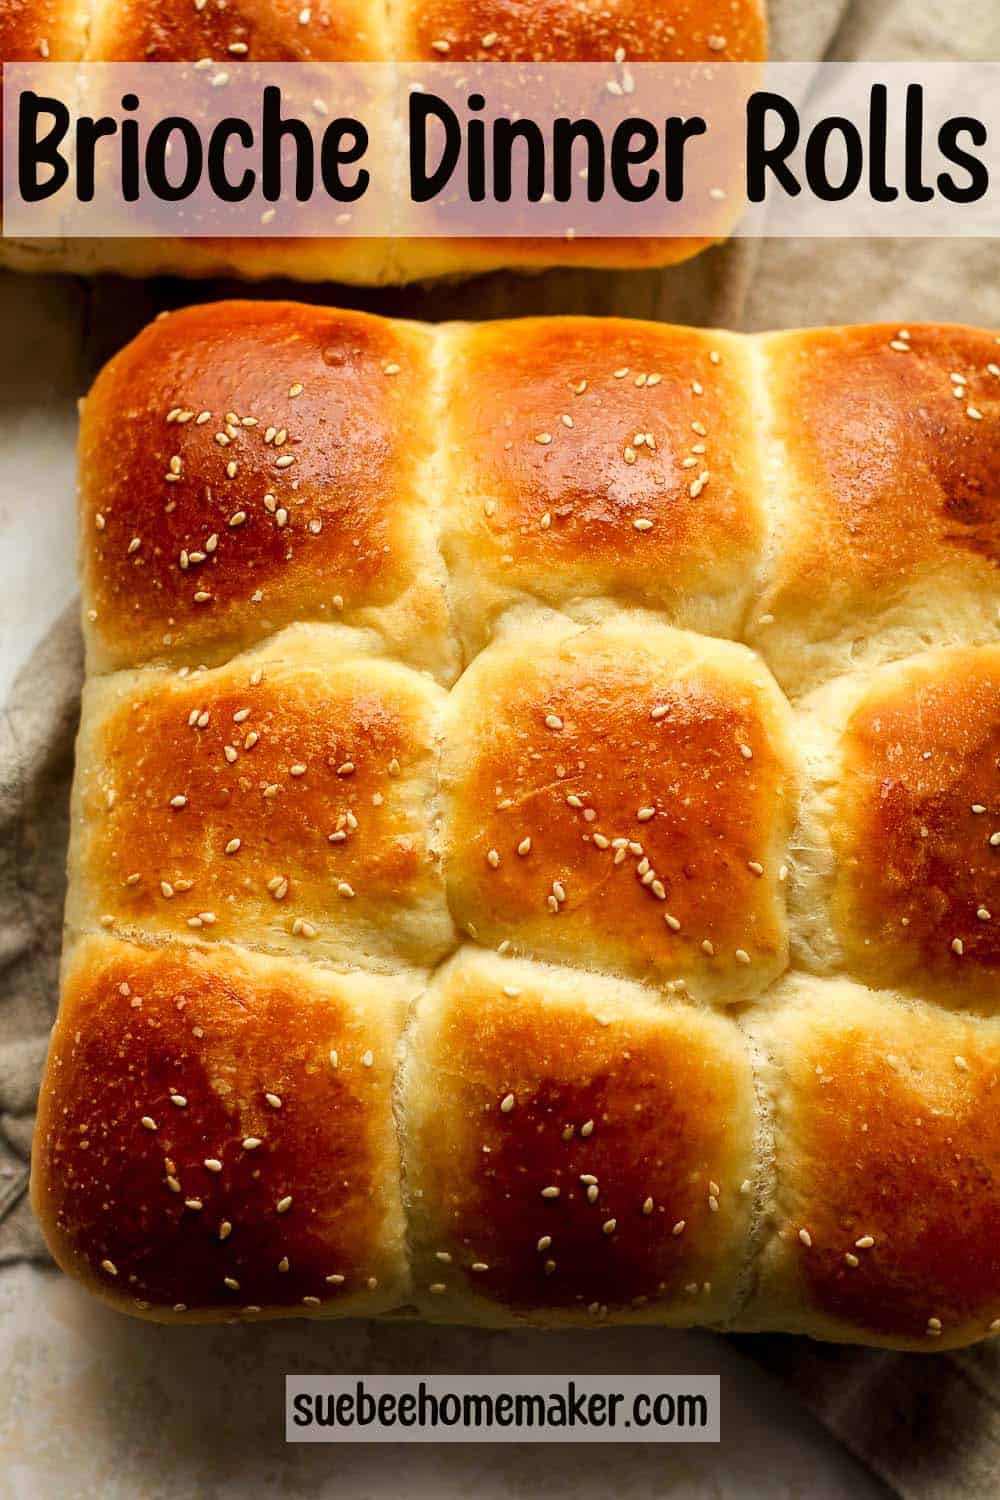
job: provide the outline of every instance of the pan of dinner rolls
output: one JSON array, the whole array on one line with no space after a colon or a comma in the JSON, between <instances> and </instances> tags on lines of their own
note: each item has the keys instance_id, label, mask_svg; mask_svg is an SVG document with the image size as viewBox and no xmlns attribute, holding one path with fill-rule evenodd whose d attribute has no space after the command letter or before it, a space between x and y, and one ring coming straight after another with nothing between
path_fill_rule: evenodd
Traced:
<instances>
[{"instance_id":1,"label":"pan of dinner rolls","mask_svg":"<svg viewBox=\"0 0 1000 1500\"><path fill-rule=\"evenodd\" d=\"M263 63L331 64L533 63L684 64L762 63L767 57L766 0L540 0L409 0L391 5L365 0L154 0L3 0L0 4L0 64L43 60L70 64L219 62L228 71ZM381 237L116 238L0 239L0 264L32 271L115 272L138 276L166 273L194 276L280 277L374 285L463 276L508 267L531 271L559 265L631 268L669 265L687 259L730 233L737 213L728 201L714 205L715 231L699 238L454 238L409 236L401 192L391 204L392 220ZM392 166L383 160L378 169L387 180Z\"/></svg>"},{"instance_id":2,"label":"pan of dinner rolls","mask_svg":"<svg viewBox=\"0 0 1000 1500\"><path fill-rule=\"evenodd\" d=\"M1000 1331L1000 533L1000 339L963 326L851 327L752 336L578 317L432 327L289 303L227 302L161 316L103 369L82 408L80 442L80 556L88 671L77 751L61 1001L40 1100L32 1178L33 1205L58 1263L120 1310L164 1321L385 1314L489 1326L701 1325L929 1351L966 1345Z\"/></svg>"}]
</instances>

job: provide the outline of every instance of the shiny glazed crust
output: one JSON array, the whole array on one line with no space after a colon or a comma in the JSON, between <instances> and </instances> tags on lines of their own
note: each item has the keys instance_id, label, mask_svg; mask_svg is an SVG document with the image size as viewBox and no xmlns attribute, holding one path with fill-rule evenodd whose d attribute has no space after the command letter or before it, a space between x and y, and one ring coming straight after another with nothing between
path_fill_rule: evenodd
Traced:
<instances>
[{"instance_id":1,"label":"shiny glazed crust","mask_svg":"<svg viewBox=\"0 0 1000 1500\"><path fill-rule=\"evenodd\" d=\"M997 1139L1000 804L1000 587L990 540L997 500L997 338L961 327L859 328L752 337L580 319L432 329L286 304L226 303L160 319L105 369L83 411L80 531L89 662L74 801L62 1004L41 1099L33 1200L59 1263L124 1310L167 1320L394 1310L491 1325L638 1322L789 1331L919 1351L961 1346L1000 1330L1000 1143Z\"/></svg>"}]
</instances>

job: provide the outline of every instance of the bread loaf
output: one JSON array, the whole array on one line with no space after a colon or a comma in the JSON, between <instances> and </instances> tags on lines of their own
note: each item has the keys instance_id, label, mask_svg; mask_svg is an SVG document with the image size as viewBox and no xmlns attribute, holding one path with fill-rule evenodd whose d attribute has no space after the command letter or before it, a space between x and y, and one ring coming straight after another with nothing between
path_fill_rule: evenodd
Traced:
<instances>
[{"instance_id":1,"label":"bread loaf","mask_svg":"<svg viewBox=\"0 0 1000 1500\"><path fill-rule=\"evenodd\" d=\"M89 63L192 62L213 58L229 70L253 63L604 62L712 63L762 61L766 56L765 0L578 0L421 0L391 6L371 0L234 0L192 4L192 0L0 0L0 62L52 61ZM728 202L717 205L717 229L708 238L414 238L408 232L403 193L394 196L384 238L48 239L0 241L0 263L28 270L113 271L142 276L166 272L192 276L288 277L310 281L336 280L359 284L397 284L435 277L467 275L503 267L542 268L559 265L630 267L665 265L681 261L728 235L736 214ZM389 168L383 161L375 169L385 179Z\"/></svg>"},{"instance_id":2,"label":"bread loaf","mask_svg":"<svg viewBox=\"0 0 1000 1500\"><path fill-rule=\"evenodd\" d=\"M493 1325L624 1321L786 1331L907 1349L955 1348L1000 1330L1000 941L1000 593L997 536L1000 370L996 335L957 326L865 327L746 337L611 320L557 319L432 329L293 304L226 303L162 317L107 366L84 404L80 448L81 561L89 672L77 758L62 1001L42 1090L32 1178L35 1207L58 1262L119 1308L166 1320L390 1312Z\"/></svg>"}]
</instances>

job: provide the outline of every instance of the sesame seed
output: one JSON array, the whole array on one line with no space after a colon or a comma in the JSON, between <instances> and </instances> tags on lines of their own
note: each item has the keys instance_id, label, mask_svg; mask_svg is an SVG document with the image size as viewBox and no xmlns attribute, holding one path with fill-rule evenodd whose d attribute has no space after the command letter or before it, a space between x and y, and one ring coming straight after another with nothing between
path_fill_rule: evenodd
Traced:
<instances>
[{"instance_id":1,"label":"sesame seed","mask_svg":"<svg viewBox=\"0 0 1000 1500\"><path fill-rule=\"evenodd\" d=\"M804 1228L800 1228L798 1232L798 1237L801 1243L808 1248L812 1246L812 1239L808 1230Z\"/></svg>"},{"instance_id":2,"label":"sesame seed","mask_svg":"<svg viewBox=\"0 0 1000 1500\"><path fill-rule=\"evenodd\" d=\"M264 1096L266 1102L271 1108L278 1109L282 1108L282 1099L274 1093L266 1092Z\"/></svg>"},{"instance_id":3,"label":"sesame seed","mask_svg":"<svg viewBox=\"0 0 1000 1500\"><path fill-rule=\"evenodd\" d=\"M149 1116L147 1115L142 1117L141 1123L144 1128L150 1131L156 1131L157 1127L156 1122Z\"/></svg>"},{"instance_id":4,"label":"sesame seed","mask_svg":"<svg viewBox=\"0 0 1000 1500\"><path fill-rule=\"evenodd\" d=\"M560 1196L560 1188L557 1186L547 1186L541 1190L541 1196L545 1199L551 1200L556 1199Z\"/></svg>"},{"instance_id":5,"label":"sesame seed","mask_svg":"<svg viewBox=\"0 0 1000 1500\"><path fill-rule=\"evenodd\" d=\"M517 846L517 851L518 855L524 857L530 853L532 845L532 841L530 836L526 836Z\"/></svg>"},{"instance_id":6,"label":"sesame seed","mask_svg":"<svg viewBox=\"0 0 1000 1500\"><path fill-rule=\"evenodd\" d=\"M261 1139L253 1136L243 1138L242 1145L245 1150L253 1150L257 1148L261 1145Z\"/></svg>"},{"instance_id":7,"label":"sesame seed","mask_svg":"<svg viewBox=\"0 0 1000 1500\"><path fill-rule=\"evenodd\" d=\"M116 1277L118 1274L117 1268L113 1262L109 1259L103 1259L101 1262L101 1268L108 1274Z\"/></svg>"},{"instance_id":8,"label":"sesame seed","mask_svg":"<svg viewBox=\"0 0 1000 1500\"><path fill-rule=\"evenodd\" d=\"M502 1100L499 1107L502 1113L509 1113L513 1110L515 1103L515 1097L513 1093L508 1093Z\"/></svg>"},{"instance_id":9,"label":"sesame seed","mask_svg":"<svg viewBox=\"0 0 1000 1500\"><path fill-rule=\"evenodd\" d=\"M222 1171L222 1162L216 1158L208 1158L203 1161L204 1168L214 1173L218 1173Z\"/></svg>"},{"instance_id":10,"label":"sesame seed","mask_svg":"<svg viewBox=\"0 0 1000 1500\"><path fill-rule=\"evenodd\" d=\"M276 1201L276 1211L280 1214L284 1214L288 1212L292 1205L292 1198L289 1194Z\"/></svg>"}]
</instances>

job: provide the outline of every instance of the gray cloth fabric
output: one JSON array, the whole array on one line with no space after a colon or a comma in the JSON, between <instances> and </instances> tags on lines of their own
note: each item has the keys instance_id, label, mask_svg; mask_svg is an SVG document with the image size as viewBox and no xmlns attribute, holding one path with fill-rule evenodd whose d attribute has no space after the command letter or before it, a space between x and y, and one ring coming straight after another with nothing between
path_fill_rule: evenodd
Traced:
<instances>
[{"instance_id":1,"label":"gray cloth fabric","mask_svg":"<svg viewBox=\"0 0 1000 1500\"><path fill-rule=\"evenodd\" d=\"M673 271L600 275L571 270L524 278L499 274L468 283L390 292L262 286L249 295L290 295L437 320L567 312L614 314L752 329L843 321L951 319L1000 326L1000 278L995 274L996 244L971 241L842 242L765 241L724 245ZM45 1255L26 1198L28 1154L37 1083L56 1000L70 777L83 663L75 607L60 620L22 671L0 725L0 1262ZM814 1345L790 1338L739 1340L744 1351L777 1374L894 1493L909 1500L992 1500L1000 1491L1000 1351L992 1345L953 1355L914 1356ZM956 11L946 0L772 0L772 53L780 59L1000 57L1000 5L984 0ZM226 295L248 295L246 287L156 281L128 285L108 278L86 288L85 366L91 371L161 308Z\"/></svg>"}]
</instances>

